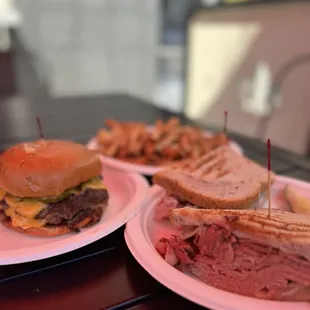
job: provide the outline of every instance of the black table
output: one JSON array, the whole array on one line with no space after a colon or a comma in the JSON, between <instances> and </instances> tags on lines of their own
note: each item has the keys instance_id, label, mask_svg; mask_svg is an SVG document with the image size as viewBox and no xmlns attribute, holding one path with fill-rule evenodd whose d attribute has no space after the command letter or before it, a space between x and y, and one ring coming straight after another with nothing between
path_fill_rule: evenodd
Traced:
<instances>
[{"instance_id":1,"label":"black table","mask_svg":"<svg viewBox=\"0 0 310 310\"><path fill-rule=\"evenodd\" d=\"M138 264L131 255L126 246L123 235L124 226L111 235L79 250L53 258L37 262L17 265L0 267L0 310L31 309L95 309L167 309L171 307L177 309L199 309L200 307L187 301L165 288L146 273ZM106 117L113 117L122 120L138 120L148 122L153 122L158 118L167 119L173 114L136 98L125 95L111 95L109 96L59 99L55 100L44 97L28 98L19 98L0 101L0 150L22 141L39 138L35 117L40 115L46 138L56 138L71 139L85 144L90 137L94 135ZM308 181L310 177L310 162L306 158L272 147L272 168L276 173L290 176ZM235 139L244 149L246 155L260 163L266 165L266 143L230 133L231 137ZM179 115L183 122L190 123L183 115Z\"/></svg>"}]
</instances>

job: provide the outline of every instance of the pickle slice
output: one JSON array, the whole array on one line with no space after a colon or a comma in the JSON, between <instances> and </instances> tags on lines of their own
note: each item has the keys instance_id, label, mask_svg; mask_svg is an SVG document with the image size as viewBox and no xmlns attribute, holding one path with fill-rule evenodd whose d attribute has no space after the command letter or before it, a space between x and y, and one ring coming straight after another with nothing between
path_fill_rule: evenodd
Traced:
<instances>
[{"instance_id":1,"label":"pickle slice","mask_svg":"<svg viewBox=\"0 0 310 310\"><path fill-rule=\"evenodd\" d=\"M310 200L299 193L293 188L289 185L286 185L284 189L284 194L292 209L294 213L305 214L306 214L310 215Z\"/></svg>"}]
</instances>

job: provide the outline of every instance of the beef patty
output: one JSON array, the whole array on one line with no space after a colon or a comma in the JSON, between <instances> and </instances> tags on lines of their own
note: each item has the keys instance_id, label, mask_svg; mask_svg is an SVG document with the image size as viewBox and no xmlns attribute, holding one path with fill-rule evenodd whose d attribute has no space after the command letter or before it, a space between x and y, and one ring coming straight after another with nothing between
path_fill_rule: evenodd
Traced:
<instances>
[{"instance_id":1,"label":"beef patty","mask_svg":"<svg viewBox=\"0 0 310 310\"><path fill-rule=\"evenodd\" d=\"M76 225L84 219L90 217L92 221L88 225L92 225L96 223L101 219L104 207L106 208L109 196L108 193L105 189L93 189L89 188L81 193L75 194L71 194L62 200L58 202L53 203L49 203L43 210L36 215L35 219L46 219L46 226L55 225L65 225L72 229L75 229ZM0 203L4 210L7 206L6 202L3 199Z\"/></svg>"}]
</instances>

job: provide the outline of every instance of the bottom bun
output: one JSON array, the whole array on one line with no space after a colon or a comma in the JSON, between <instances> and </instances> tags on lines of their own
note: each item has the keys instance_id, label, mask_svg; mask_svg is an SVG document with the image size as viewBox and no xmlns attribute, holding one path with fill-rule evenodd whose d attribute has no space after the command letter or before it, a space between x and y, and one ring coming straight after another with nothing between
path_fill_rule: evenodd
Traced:
<instances>
[{"instance_id":1,"label":"bottom bun","mask_svg":"<svg viewBox=\"0 0 310 310\"><path fill-rule=\"evenodd\" d=\"M62 226L44 227L37 228L21 229L23 228L13 226L11 221L12 220L8 219L3 222L2 222L4 226L17 232L23 233L29 235L40 237L53 237L63 235L72 232L72 231L73 230L66 226Z\"/></svg>"},{"instance_id":2,"label":"bottom bun","mask_svg":"<svg viewBox=\"0 0 310 310\"><path fill-rule=\"evenodd\" d=\"M10 218L6 217L4 220L2 217L2 223L4 226L17 232L33 236L42 237L53 237L63 235L91 225L92 219L91 217L87 217L82 220L78 223L76 224L74 229L69 228L69 227L64 225L54 226L46 226L38 228L21 229L23 228L13 226ZM101 206L104 207L104 205Z\"/></svg>"}]
</instances>

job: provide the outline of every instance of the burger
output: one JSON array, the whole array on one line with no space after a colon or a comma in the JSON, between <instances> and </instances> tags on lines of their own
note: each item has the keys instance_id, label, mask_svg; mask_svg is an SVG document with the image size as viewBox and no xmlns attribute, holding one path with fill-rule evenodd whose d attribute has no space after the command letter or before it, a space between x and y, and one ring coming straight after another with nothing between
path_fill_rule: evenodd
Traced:
<instances>
[{"instance_id":1,"label":"burger","mask_svg":"<svg viewBox=\"0 0 310 310\"><path fill-rule=\"evenodd\" d=\"M73 142L57 140L40 140L32 142L19 144L5 151L0 157L0 221L8 228L34 236L59 236L74 231L78 231L82 228L91 226L99 222L108 203L109 196L101 176L102 165L97 155L83 146Z\"/></svg>"}]
</instances>

